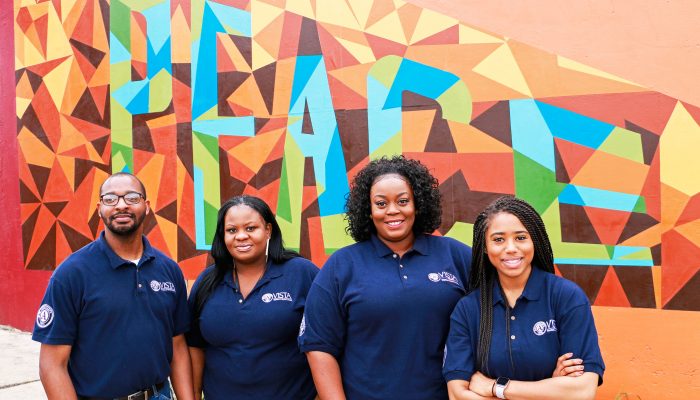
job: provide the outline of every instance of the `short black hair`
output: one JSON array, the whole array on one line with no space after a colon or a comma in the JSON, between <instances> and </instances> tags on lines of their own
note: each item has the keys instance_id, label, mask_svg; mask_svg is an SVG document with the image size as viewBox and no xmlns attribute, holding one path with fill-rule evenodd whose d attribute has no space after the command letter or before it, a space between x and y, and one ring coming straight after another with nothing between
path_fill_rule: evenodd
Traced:
<instances>
[{"instance_id":1,"label":"short black hair","mask_svg":"<svg viewBox=\"0 0 700 400\"><path fill-rule=\"evenodd\" d=\"M474 223L471 267L469 283L469 292L480 289L480 307L479 336L476 352L476 365L478 370L489 376L488 366L489 354L493 329L493 288L497 273L486 253L486 234L493 217L500 213L507 213L516 216L526 229L534 245L534 257L532 263L532 268L538 268L549 273L554 273L554 262L553 253L544 222L538 213L530 204L523 200L512 196L503 196L496 199L479 214Z\"/></svg>"},{"instance_id":2,"label":"short black hair","mask_svg":"<svg viewBox=\"0 0 700 400\"><path fill-rule=\"evenodd\" d=\"M416 215L412 230L415 234L432 233L441 225L441 196L438 185L438 181L420 161L406 158L402 154L388 158L384 157L372 161L359 171L353 180L350 191L346 198L345 208L348 224L346 231L357 242L368 240L376 230L371 215L370 190L376 179L382 175L393 174L399 175L406 179L412 189L415 203Z\"/></svg>"},{"instance_id":3,"label":"short black hair","mask_svg":"<svg viewBox=\"0 0 700 400\"><path fill-rule=\"evenodd\" d=\"M111 179L115 177L125 176L130 177L137 181L141 188L141 194L143 195L143 199L146 200L147 198L146 188L141 180L133 174L128 172L118 172L111 175L104 180L100 187L100 195L102 195L103 188L106 183Z\"/></svg>"}]
</instances>

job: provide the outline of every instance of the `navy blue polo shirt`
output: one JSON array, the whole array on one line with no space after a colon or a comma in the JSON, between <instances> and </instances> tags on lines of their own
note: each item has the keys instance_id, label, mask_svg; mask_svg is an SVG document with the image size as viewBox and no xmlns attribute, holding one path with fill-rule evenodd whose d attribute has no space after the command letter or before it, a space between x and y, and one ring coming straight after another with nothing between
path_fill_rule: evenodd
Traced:
<instances>
[{"instance_id":1,"label":"navy blue polo shirt","mask_svg":"<svg viewBox=\"0 0 700 400\"><path fill-rule=\"evenodd\" d=\"M305 355L299 351L296 341L309 289L318 271L317 267L305 258L297 257L280 264L270 262L263 276L244 300L233 284L232 273L225 274L223 282L216 287L206 302L198 319L192 321L192 328L186 335L189 346L204 348L205 362L203 376L203 392L207 400L228 399L282 399L297 400L312 399L317 395ZM201 279L206 274L212 272L214 267L210 266L199 276L192 289L188 302L191 313L195 306L194 302Z\"/></svg>"},{"instance_id":2,"label":"navy blue polo shirt","mask_svg":"<svg viewBox=\"0 0 700 400\"><path fill-rule=\"evenodd\" d=\"M419 235L410 251L399 257L374 235L370 240L354 244L337 251L329 258L314 282L310 291L299 341L302 352L319 351L331 354L339 361L345 393L348 399L447 399L446 386L441 373L445 342L449 327L449 316L455 305L465 292L471 257L471 248L453 239L428 235Z\"/></svg>"},{"instance_id":3,"label":"navy blue polo shirt","mask_svg":"<svg viewBox=\"0 0 700 400\"><path fill-rule=\"evenodd\" d=\"M143 254L137 265L121 258L107 245L103 232L98 239L69 256L53 273L38 313L32 339L45 344L72 346L68 367L69 374L78 395L92 397L115 397L124 396L163 381L169 376L173 350L172 337L186 332L189 324L186 303L186 286L182 272L176 263L150 245L147 239L143 236Z\"/></svg>"},{"instance_id":4,"label":"navy blue polo shirt","mask_svg":"<svg viewBox=\"0 0 700 400\"><path fill-rule=\"evenodd\" d=\"M585 372L598 373L600 385L605 367L598 344L598 338L588 298L582 290L573 282L533 267L523 292L512 309L502 297L498 281L494 282L493 297L493 332L489 356L488 371L480 371L490 377L503 377L524 381L537 381L551 377L559 356L569 352L573 353L573 358L582 358ZM446 347L446 358L443 372L447 381L458 379L469 381L476 370L476 352L479 333L480 308L479 303L480 290L476 290L460 301L452 314L450 331Z\"/></svg>"}]
</instances>

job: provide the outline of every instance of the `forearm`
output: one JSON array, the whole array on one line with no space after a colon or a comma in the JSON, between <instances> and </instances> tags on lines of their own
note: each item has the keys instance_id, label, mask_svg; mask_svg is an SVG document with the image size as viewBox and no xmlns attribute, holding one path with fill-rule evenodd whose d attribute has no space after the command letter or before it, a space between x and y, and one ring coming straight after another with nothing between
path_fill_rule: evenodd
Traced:
<instances>
[{"instance_id":1,"label":"forearm","mask_svg":"<svg viewBox=\"0 0 700 400\"><path fill-rule=\"evenodd\" d=\"M203 349L195 347L189 347L190 357L191 357L193 382L194 396L196 400L202 399L202 384L203 372L205 360L205 354Z\"/></svg>"},{"instance_id":2,"label":"forearm","mask_svg":"<svg viewBox=\"0 0 700 400\"><path fill-rule=\"evenodd\" d=\"M313 378L320 400L344 400L346 399L342 385L342 380L339 365L335 357L328 353L316 351L307 352L307 358L309 363Z\"/></svg>"},{"instance_id":3,"label":"forearm","mask_svg":"<svg viewBox=\"0 0 700 400\"><path fill-rule=\"evenodd\" d=\"M447 383L449 398L451 400L497 400L493 397L484 397L470 390L469 389L469 382L462 380L452 380Z\"/></svg>"},{"instance_id":4,"label":"forearm","mask_svg":"<svg viewBox=\"0 0 700 400\"><path fill-rule=\"evenodd\" d=\"M591 400L595 398L598 380L598 375L591 372L586 372L582 375L577 377L561 376L532 382L511 380L505 390L505 395L508 400L556 400L560 399L585 400Z\"/></svg>"},{"instance_id":5,"label":"forearm","mask_svg":"<svg viewBox=\"0 0 700 400\"><path fill-rule=\"evenodd\" d=\"M41 382L49 400L77 400L77 395L67 369L67 365L71 347L70 346L42 345L40 351L39 373Z\"/></svg>"},{"instance_id":6,"label":"forearm","mask_svg":"<svg viewBox=\"0 0 700 400\"><path fill-rule=\"evenodd\" d=\"M180 400L194 400L194 393L192 385L192 368L188 349L183 335L173 337L173 358L171 364L171 380L176 397Z\"/></svg>"}]
</instances>

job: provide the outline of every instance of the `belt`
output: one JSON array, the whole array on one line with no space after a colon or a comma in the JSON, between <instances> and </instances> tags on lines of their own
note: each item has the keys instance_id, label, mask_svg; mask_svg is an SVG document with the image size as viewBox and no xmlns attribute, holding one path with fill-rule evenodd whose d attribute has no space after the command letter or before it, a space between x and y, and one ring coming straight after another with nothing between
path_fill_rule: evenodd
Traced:
<instances>
[{"instance_id":1,"label":"belt","mask_svg":"<svg viewBox=\"0 0 700 400\"><path fill-rule=\"evenodd\" d=\"M94 397L78 396L78 400L147 400L158 391L159 393L164 386L165 386L165 382L161 382L150 387L123 397L109 398Z\"/></svg>"}]
</instances>

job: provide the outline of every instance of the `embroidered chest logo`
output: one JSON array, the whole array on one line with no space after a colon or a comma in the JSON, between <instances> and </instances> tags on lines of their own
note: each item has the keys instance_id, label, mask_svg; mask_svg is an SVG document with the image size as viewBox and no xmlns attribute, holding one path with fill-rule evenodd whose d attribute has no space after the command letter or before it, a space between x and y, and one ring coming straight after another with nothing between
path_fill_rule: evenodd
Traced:
<instances>
[{"instance_id":1,"label":"embroidered chest logo","mask_svg":"<svg viewBox=\"0 0 700 400\"><path fill-rule=\"evenodd\" d=\"M435 273L429 273L428 275L428 279L433 282L447 282L452 283L457 285L460 283L459 282L456 276L448 272L444 271L443 272Z\"/></svg>"},{"instance_id":2,"label":"embroidered chest logo","mask_svg":"<svg viewBox=\"0 0 700 400\"><path fill-rule=\"evenodd\" d=\"M175 293L176 292L174 284L171 282L159 282L155 280L151 280L150 285L151 289L155 292L164 291L171 292Z\"/></svg>"},{"instance_id":3,"label":"embroidered chest logo","mask_svg":"<svg viewBox=\"0 0 700 400\"><path fill-rule=\"evenodd\" d=\"M261 298L264 303L269 303L275 301L287 301L292 302L292 298L289 292L278 292L276 293L267 293L263 294Z\"/></svg>"},{"instance_id":4,"label":"embroidered chest logo","mask_svg":"<svg viewBox=\"0 0 700 400\"><path fill-rule=\"evenodd\" d=\"M54 312L52 307L47 304L43 304L38 311L36 321L38 328L44 328L51 324L53 320L54 316Z\"/></svg>"},{"instance_id":5,"label":"embroidered chest logo","mask_svg":"<svg viewBox=\"0 0 700 400\"><path fill-rule=\"evenodd\" d=\"M537 336L541 336L548 332L557 332L556 323L555 319L551 319L547 322L541 321L535 323L533 327L533 331Z\"/></svg>"}]
</instances>

